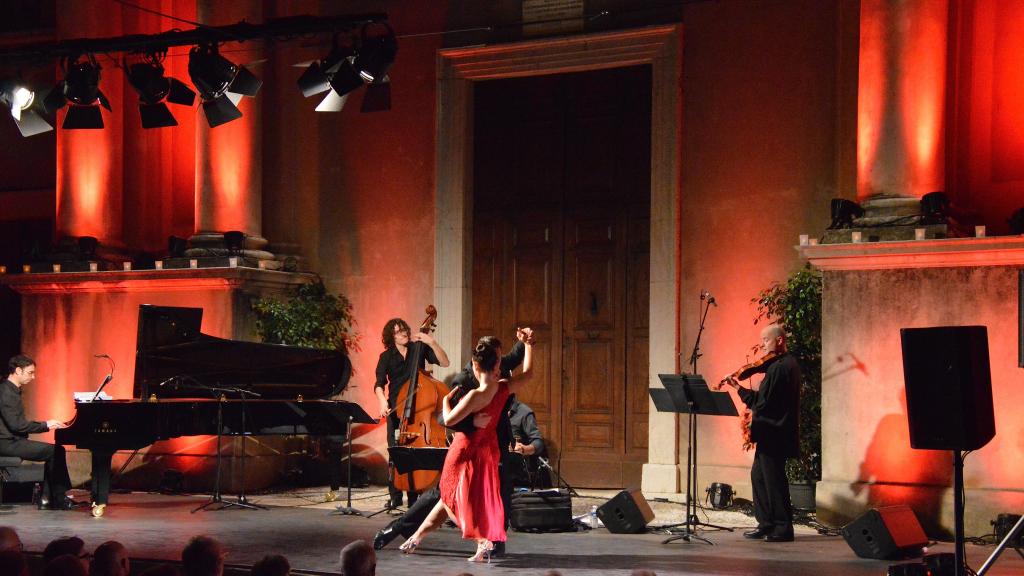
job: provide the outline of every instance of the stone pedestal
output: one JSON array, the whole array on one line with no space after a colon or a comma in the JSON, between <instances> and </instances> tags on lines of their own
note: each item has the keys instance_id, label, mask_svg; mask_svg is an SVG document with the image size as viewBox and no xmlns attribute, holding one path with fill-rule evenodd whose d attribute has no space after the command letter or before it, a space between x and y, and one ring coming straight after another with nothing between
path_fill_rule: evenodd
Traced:
<instances>
[{"instance_id":1,"label":"stone pedestal","mask_svg":"<svg viewBox=\"0 0 1024 576\"><path fill-rule=\"evenodd\" d=\"M29 418L70 420L75 414L72 392L96 390L110 366L93 355L108 354L115 364L114 378L104 390L116 399L132 398L133 390L138 311L140 303L204 308L202 333L232 340L255 340L255 320L250 310L251 299L283 292L312 279L312 275L284 273L250 268L204 268L137 271L15 274L0 275L0 280L19 293L22 300L22 351L37 360L38 380L24 391L25 408ZM184 437L157 443L142 450L122 476L122 486L153 490L163 470L173 468L184 472L188 490L207 490L212 484L216 441L214 437ZM289 442L297 442L287 437L247 438L246 488L251 491L277 482L288 467ZM229 493L238 491L242 479L236 470L242 439L226 439L222 452L226 456L222 488ZM89 452L68 447L72 480L78 486L89 477ZM115 455L114 466L118 467L127 459L129 451ZM52 433L37 435L40 440L53 441Z\"/></svg>"},{"instance_id":2,"label":"stone pedestal","mask_svg":"<svg viewBox=\"0 0 1024 576\"><path fill-rule=\"evenodd\" d=\"M1024 436L1024 424L1019 417L1021 336L1019 330L1024 237L1015 236L807 246L799 248L803 257L823 272L822 341L822 433L823 477L817 488L817 514L826 523L840 526L872 507L903 503L912 507L931 537L946 536L952 529L952 452L915 450L910 447L900 339L900 328L958 325L985 325L988 329L992 387L997 435L987 446L973 452L965 464L967 534L989 534L991 521L1000 513L1024 507L1024 475L1015 463L1019 458L1019 439Z\"/></svg>"}]
</instances>

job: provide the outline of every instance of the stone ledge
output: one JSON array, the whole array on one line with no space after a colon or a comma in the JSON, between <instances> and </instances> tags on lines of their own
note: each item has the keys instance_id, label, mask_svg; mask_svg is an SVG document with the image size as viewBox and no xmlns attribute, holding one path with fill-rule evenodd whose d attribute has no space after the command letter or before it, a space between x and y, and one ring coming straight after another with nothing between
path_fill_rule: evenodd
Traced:
<instances>
[{"instance_id":1,"label":"stone ledge","mask_svg":"<svg viewBox=\"0 0 1024 576\"><path fill-rule=\"evenodd\" d=\"M21 294L33 294L148 291L193 290L200 288L284 287L308 282L315 278L313 274L285 272L241 267L228 268L185 268L158 270L40 273L0 274L0 284L7 285Z\"/></svg>"},{"instance_id":2,"label":"stone ledge","mask_svg":"<svg viewBox=\"0 0 1024 576\"><path fill-rule=\"evenodd\" d=\"M808 245L795 247L801 256L818 269L827 271L978 266L999 266L1024 265L1024 236L997 236L978 238L956 238L877 242Z\"/></svg>"}]
</instances>

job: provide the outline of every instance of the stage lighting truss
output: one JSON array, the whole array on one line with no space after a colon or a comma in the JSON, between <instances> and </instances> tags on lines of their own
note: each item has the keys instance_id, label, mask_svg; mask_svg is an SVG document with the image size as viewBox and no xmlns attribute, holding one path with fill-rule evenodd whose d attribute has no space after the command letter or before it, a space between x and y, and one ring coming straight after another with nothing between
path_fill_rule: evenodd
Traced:
<instances>
[{"instance_id":1,"label":"stage lighting truss","mask_svg":"<svg viewBox=\"0 0 1024 576\"><path fill-rule=\"evenodd\" d=\"M52 113L68 105L64 121L61 126L65 129L100 129L104 127L100 106L112 111L109 101L99 88L101 67L92 54L63 60L65 73L64 78L44 100L44 109Z\"/></svg>"},{"instance_id":2,"label":"stage lighting truss","mask_svg":"<svg viewBox=\"0 0 1024 576\"><path fill-rule=\"evenodd\" d=\"M204 112L211 127L215 127L241 117L242 113L236 106L243 96L256 96L263 82L243 66L234 64L219 54L217 44L200 44L190 49L188 69L190 77L202 100Z\"/></svg>"},{"instance_id":3,"label":"stage lighting truss","mask_svg":"<svg viewBox=\"0 0 1024 576\"><path fill-rule=\"evenodd\" d=\"M136 61L131 63L127 57L123 63L129 83L139 95L139 108L142 125L145 129L173 126L177 123L166 102L187 106L193 106L196 93L184 83L172 77L166 77L162 63L167 51L159 51L136 55Z\"/></svg>"},{"instance_id":4,"label":"stage lighting truss","mask_svg":"<svg viewBox=\"0 0 1024 576\"><path fill-rule=\"evenodd\" d=\"M41 108L41 102L36 100L36 93L23 82L11 79L0 81L0 101L10 112L22 136L26 137L53 130L53 126L46 121L35 109Z\"/></svg>"},{"instance_id":5,"label":"stage lighting truss","mask_svg":"<svg viewBox=\"0 0 1024 576\"><path fill-rule=\"evenodd\" d=\"M315 109L322 112L342 110L349 94L365 84L367 88L360 111L367 112L390 109L390 80L387 74L397 55L397 37L386 21L386 14L365 14L332 18L299 16L276 19L260 25L244 23L184 31L177 30L149 36L136 35L95 40L81 39L40 46L14 47L15 58L48 56L58 57L63 78L43 96L17 80L0 80L0 103L12 114L22 135L29 136L53 130L50 118L62 108L68 107L61 127L65 129L102 129L104 125L101 107L112 110L110 102L100 88L101 68L94 54L126 53L120 63L132 88L138 93L142 126L146 129L178 125L167 104L193 105L198 91L209 126L215 127L241 117L242 113L237 106L243 96L255 97L263 82L244 66L234 63L219 54L219 43L226 37L239 41L262 38L270 40L300 38L307 34L334 34L334 47L324 59L310 63L298 83L304 97L329 92ZM181 81L166 75L163 65L169 47L190 46L188 72L194 90ZM339 35L347 38L341 47L337 44Z\"/></svg>"}]
</instances>

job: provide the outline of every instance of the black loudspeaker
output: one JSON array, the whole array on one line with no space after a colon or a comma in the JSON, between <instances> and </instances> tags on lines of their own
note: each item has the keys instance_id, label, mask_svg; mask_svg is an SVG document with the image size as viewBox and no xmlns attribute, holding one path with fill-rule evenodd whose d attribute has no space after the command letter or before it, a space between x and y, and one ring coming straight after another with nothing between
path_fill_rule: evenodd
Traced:
<instances>
[{"instance_id":1,"label":"black loudspeaker","mask_svg":"<svg viewBox=\"0 0 1024 576\"><path fill-rule=\"evenodd\" d=\"M973 450L984 446L995 436L987 331L985 326L952 326L945 327L901 329L902 350L911 446L916 449L955 450Z\"/></svg>"},{"instance_id":2,"label":"black loudspeaker","mask_svg":"<svg viewBox=\"0 0 1024 576\"><path fill-rule=\"evenodd\" d=\"M607 529L613 533L636 533L643 532L647 524L654 519L654 513L638 488L620 491L616 496L598 508L597 513L598 517Z\"/></svg>"},{"instance_id":3,"label":"black loudspeaker","mask_svg":"<svg viewBox=\"0 0 1024 576\"><path fill-rule=\"evenodd\" d=\"M872 509L868 511L844 527L841 532L844 538L856 555L863 558L882 559L893 559L920 555L924 546L928 544L928 539L919 523L915 514L908 506L901 505Z\"/></svg>"}]
</instances>

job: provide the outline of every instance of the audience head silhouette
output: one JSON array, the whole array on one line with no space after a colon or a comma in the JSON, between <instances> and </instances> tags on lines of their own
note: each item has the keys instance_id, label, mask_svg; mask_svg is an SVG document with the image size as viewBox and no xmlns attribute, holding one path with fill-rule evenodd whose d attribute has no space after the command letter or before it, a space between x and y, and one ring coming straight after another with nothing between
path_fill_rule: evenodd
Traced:
<instances>
[{"instance_id":1,"label":"audience head silhouette","mask_svg":"<svg viewBox=\"0 0 1024 576\"><path fill-rule=\"evenodd\" d=\"M372 546L364 540L356 540L345 546L341 551L340 555L341 571L343 576L374 576L376 568L376 555Z\"/></svg>"},{"instance_id":2,"label":"audience head silhouette","mask_svg":"<svg viewBox=\"0 0 1024 576\"><path fill-rule=\"evenodd\" d=\"M200 535L192 538L182 551L181 557L182 561L182 570L186 576L222 576L223 570L224 549L218 541L208 536Z\"/></svg>"}]
</instances>

